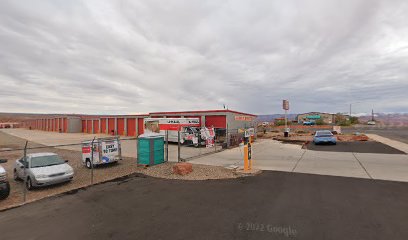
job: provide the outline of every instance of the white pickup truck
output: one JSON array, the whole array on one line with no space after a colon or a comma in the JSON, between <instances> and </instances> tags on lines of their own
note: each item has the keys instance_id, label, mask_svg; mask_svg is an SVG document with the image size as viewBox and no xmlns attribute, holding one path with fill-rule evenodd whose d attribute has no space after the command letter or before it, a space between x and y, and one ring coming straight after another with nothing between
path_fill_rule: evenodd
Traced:
<instances>
[{"instance_id":1,"label":"white pickup truck","mask_svg":"<svg viewBox=\"0 0 408 240\"><path fill-rule=\"evenodd\" d=\"M83 164L85 164L87 168L91 168L95 165L98 165L112 163L116 163L120 160L122 160L121 149L121 144L119 138L99 138L94 140L93 147L93 152L91 146L92 144L92 140L82 142L82 160ZM92 156L92 151L93 153L93 159ZM93 160L93 165L91 164Z\"/></svg>"}]
</instances>

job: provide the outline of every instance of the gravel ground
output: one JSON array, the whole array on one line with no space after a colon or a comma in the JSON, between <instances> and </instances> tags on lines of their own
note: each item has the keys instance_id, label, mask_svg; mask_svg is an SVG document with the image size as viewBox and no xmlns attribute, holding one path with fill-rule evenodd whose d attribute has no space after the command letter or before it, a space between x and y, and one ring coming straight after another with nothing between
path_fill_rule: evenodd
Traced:
<instances>
[{"instance_id":1,"label":"gravel ground","mask_svg":"<svg viewBox=\"0 0 408 240\"><path fill-rule=\"evenodd\" d=\"M235 178L239 176L231 170L220 167L200 165L193 165L193 173L185 176L180 176L172 174L172 167L174 163L167 163L160 165L145 168L137 166L135 158L126 157L117 164L107 165L96 167L93 172L93 184L99 183L136 173L141 173L153 177L173 179L196 180L216 179ZM81 188L91 185L91 170L86 168L82 163L81 152L66 149L47 147L40 144L30 142L28 148L41 147L38 149L30 149L27 153L42 152L51 152L56 153L69 162L74 169L75 173L74 178L71 182L52 186L35 189L31 191L27 191L26 202L32 202L47 197L59 194ZM5 133L0 131L0 155L0 159L7 159L8 162L1 165L6 169L11 187L11 191L10 195L7 199L0 201L0 210L23 204L24 182L13 180L13 168L15 160L23 156L23 150L3 151L1 149L20 149L24 148L25 140Z\"/></svg>"},{"instance_id":2,"label":"gravel ground","mask_svg":"<svg viewBox=\"0 0 408 240\"><path fill-rule=\"evenodd\" d=\"M237 178L243 175L237 174L234 170L223 168L225 167L203 165L199 164L193 164L193 171L189 174L184 176L178 175L173 173L172 168L177 163L172 163L168 162L170 163L166 163L141 169L140 172L146 175L154 177L170 179L193 180L203 180L216 179L220 179Z\"/></svg>"}]
</instances>

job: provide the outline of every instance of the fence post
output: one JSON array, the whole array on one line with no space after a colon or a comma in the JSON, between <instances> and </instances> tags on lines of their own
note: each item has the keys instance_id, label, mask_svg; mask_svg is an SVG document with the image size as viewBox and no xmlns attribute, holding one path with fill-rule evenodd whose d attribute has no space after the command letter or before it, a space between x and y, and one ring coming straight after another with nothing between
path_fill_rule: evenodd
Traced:
<instances>
[{"instance_id":1,"label":"fence post","mask_svg":"<svg viewBox=\"0 0 408 240\"><path fill-rule=\"evenodd\" d=\"M230 144L229 140L228 131L228 122L226 125L226 134L227 148L228 149Z\"/></svg>"},{"instance_id":2,"label":"fence post","mask_svg":"<svg viewBox=\"0 0 408 240\"><path fill-rule=\"evenodd\" d=\"M26 174L27 158L27 149L28 141L26 141L24 149L24 154L23 159L24 157L23 166L23 174L24 178L23 195L23 202L26 202L27 186L27 178Z\"/></svg>"},{"instance_id":3,"label":"fence post","mask_svg":"<svg viewBox=\"0 0 408 240\"><path fill-rule=\"evenodd\" d=\"M138 140L139 136L137 136L136 139L136 164L139 164L139 158L138 160L139 153L138 144Z\"/></svg>"},{"instance_id":4,"label":"fence post","mask_svg":"<svg viewBox=\"0 0 408 240\"><path fill-rule=\"evenodd\" d=\"M94 137L91 143L91 185L93 185L93 178L94 172L93 174L94 166L94 143L95 137Z\"/></svg>"},{"instance_id":5,"label":"fence post","mask_svg":"<svg viewBox=\"0 0 408 240\"><path fill-rule=\"evenodd\" d=\"M214 130L214 139L213 137L214 145L214 152L216 152L216 139L215 128Z\"/></svg>"},{"instance_id":6,"label":"fence post","mask_svg":"<svg viewBox=\"0 0 408 240\"><path fill-rule=\"evenodd\" d=\"M122 154L121 145L120 136L117 137L118 149L119 147L118 151L120 160L124 160L122 158Z\"/></svg>"},{"instance_id":7,"label":"fence post","mask_svg":"<svg viewBox=\"0 0 408 240\"><path fill-rule=\"evenodd\" d=\"M168 130L166 130L166 140L165 138L166 144L166 162L170 161L169 160L169 156L168 153L169 155L168 140Z\"/></svg>"},{"instance_id":8,"label":"fence post","mask_svg":"<svg viewBox=\"0 0 408 240\"><path fill-rule=\"evenodd\" d=\"M180 162L181 158L181 152L180 154L181 149L180 142L180 129L178 129L178 162Z\"/></svg>"}]
</instances>

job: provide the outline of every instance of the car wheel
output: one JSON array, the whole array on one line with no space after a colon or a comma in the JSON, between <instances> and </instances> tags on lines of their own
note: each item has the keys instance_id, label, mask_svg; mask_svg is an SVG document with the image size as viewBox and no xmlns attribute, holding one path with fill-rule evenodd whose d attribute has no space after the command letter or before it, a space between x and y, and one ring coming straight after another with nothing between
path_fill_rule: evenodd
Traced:
<instances>
[{"instance_id":1,"label":"car wheel","mask_svg":"<svg viewBox=\"0 0 408 240\"><path fill-rule=\"evenodd\" d=\"M91 161L90 160L86 160L86 167L89 169L93 168L92 167Z\"/></svg>"},{"instance_id":2,"label":"car wheel","mask_svg":"<svg viewBox=\"0 0 408 240\"><path fill-rule=\"evenodd\" d=\"M26 187L28 190L32 190L33 188L32 182L30 178L28 177L26 181Z\"/></svg>"},{"instance_id":3,"label":"car wheel","mask_svg":"<svg viewBox=\"0 0 408 240\"><path fill-rule=\"evenodd\" d=\"M15 181L19 181L20 179L18 176L16 169L14 169L13 174L13 178Z\"/></svg>"},{"instance_id":4,"label":"car wheel","mask_svg":"<svg viewBox=\"0 0 408 240\"><path fill-rule=\"evenodd\" d=\"M4 191L0 191L0 198L1 200L5 199L9 196L10 192L10 187L9 183L7 183L7 187Z\"/></svg>"}]
</instances>

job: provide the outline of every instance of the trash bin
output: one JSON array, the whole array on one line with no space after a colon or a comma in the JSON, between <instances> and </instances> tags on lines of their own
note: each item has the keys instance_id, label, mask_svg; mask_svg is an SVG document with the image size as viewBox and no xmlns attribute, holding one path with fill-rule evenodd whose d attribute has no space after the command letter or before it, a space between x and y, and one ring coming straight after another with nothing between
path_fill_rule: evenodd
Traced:
<instances>
[{"instance_id":1,"label":"trash bin","mask_svg":"<svg viewBox=\"0 0 408 240\"><path fill-rule=\"evenodd\" d=\"M164 137L160 136L153 136L149 137L139 137L138 142L138 147L137 151L138 159L138 164L149 165L154 165L164 163Z\"/></svg>"},{"instance_id":2,"label":"trash bin","mask_svg":"<svg viewBox=\"0 0 408 240\"><path fill-rule=\"evenodd\" d=\"M284 137L289 137L289 132L287 131L284 132Z\"/></svg>"}]
</instances>

